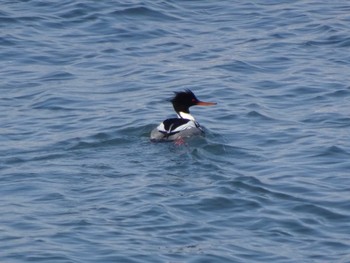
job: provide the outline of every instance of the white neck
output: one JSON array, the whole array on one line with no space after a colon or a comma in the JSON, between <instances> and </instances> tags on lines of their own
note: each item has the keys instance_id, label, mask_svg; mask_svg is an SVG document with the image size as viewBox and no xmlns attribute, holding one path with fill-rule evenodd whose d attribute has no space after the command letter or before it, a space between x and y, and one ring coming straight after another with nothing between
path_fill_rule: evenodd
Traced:
<instances>
[{"instance_id":1,"label":"white neck","mask_svg":"<svg viewBox=\"0 0 350 263\"><path fill-rule=\"evenodd\" d=\"M179 112L178 115L179 118L188 119L194 121L195 121L195 118L190 114L189 113Z\"/></svg>"}]
</instances>

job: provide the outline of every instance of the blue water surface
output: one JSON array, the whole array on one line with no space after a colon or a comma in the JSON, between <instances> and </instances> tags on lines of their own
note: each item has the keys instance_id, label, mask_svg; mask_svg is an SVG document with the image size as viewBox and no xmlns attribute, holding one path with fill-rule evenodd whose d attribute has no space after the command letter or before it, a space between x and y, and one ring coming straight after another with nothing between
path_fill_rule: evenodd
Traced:
<instances>
[{"instance_id":1,"label":"blue water surface","mask_svg":"<svg viewBox=\"0 0 350 263\"><path fill-rule=\"evenodd\" d=\"M0 261L9 263L30 262L192 262L350 262L350 2L345 0L324 1L69 1L2 1L0 11L0 122ZM176 116L168 100L173 92L190 88L201 100L217 102L215 107L192 107L191 112L206 130L206 137L193 138L180 145L169 143L150 143L149 132L165 118Z\"/></svg>"}]
</instances>

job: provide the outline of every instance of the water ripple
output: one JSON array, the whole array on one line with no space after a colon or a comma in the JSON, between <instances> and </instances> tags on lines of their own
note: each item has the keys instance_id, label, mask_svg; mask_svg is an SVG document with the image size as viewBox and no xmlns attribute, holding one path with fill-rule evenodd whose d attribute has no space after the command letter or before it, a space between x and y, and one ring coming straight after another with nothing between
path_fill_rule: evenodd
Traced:
<instances>
[{"instance_id":1,"label":"water ripple","mask_svg":"<svg viewBox=\"0 0 350 263\"><path fill-rule=\"evenodd\" d=\"M1 96L0 165L1 261L8 262L210 262L349 262L349 180L350 161L349 104L349 4L345 1L338 1L331 4L322 2L268 2L152 1L115 3L111 1L33 1L3 1L0 13ZM200 100L218 102L215 107L192 107L191 112L206 130L206 136L187 140L183 145L150 142L148 133L164 119L176 116L171 104L167 100L172 94L186 88L192 89Z\"/></svg>"}]
</instances>

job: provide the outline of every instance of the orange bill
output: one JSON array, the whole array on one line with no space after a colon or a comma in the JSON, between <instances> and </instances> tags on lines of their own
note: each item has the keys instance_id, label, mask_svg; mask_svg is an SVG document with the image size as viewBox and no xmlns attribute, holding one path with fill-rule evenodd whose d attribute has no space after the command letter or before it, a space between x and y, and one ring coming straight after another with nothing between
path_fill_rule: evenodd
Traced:
<instances>
[{"instance_id":1,"label":"orange bill","mask_svg":"<svg viewBox=\"0 0 350 263\"><path fill-rule=\"evenodd\" d=\"M199 101L195 104L201 106L212 106L217 104L218 103L208 102Z\"/></svg>"}]
</instances>

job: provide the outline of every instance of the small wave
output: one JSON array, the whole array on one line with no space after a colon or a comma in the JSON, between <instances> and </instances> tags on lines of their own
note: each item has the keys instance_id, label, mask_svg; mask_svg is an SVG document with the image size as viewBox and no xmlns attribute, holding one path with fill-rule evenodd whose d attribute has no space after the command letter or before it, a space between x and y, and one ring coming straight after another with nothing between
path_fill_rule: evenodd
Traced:
<instances>
[{"instance_id":1,"label":"small wave","mask_svg":"<svg viewBox=\"0 0 350 263\"><path fill-rule=\"evenodd\" d=\"M322 127L330 127L334 128L349 127L350 125L350 119L349 117L345 117L343 113L339 112L339 108L326 107L328 108L322 109L321 109L311 114L306 118L301 121L305 123L316 124L322 125Z\"/></svg>"},{"instance_id":2,"label":"small wave","mask_svg":"<svg viewBox=\"0 0 350 263\"><path fill-rule=\"evenodd\" d=\"M40 78L40 80L45 81L55 81L70 80L75 78L75 75L72 74L68 72L64 71L59 71L57 72L53 72L45 75Z\"/></svg>"},{"instance_id":3,"label":"small wave","mask_svg":"<svg viewBox=\"0 0 350 263\"><path fill-rule=\"evenodd\" d=\"M209 211L209 212L221 210L225 210L227 211L229 209L234 210L238 210L242 207L245 207L245 209L257 209L261 207L261 205L257 201L245 199L240 199L242 198L237 199L229 197L221 196L214 196L216 197L206 198L202 198L198 204L196 205L198 210L203 212L204 211Z\"/></svg>"},{"instance_id":4,"label":"small wave","mask_svg":"<svg viewBox=\"0 0 350 263\"><path fill-rule=\"evenodd\" d=\"M250 63L238 60L232 62L220 65L214 66L217 68L218 68L230 71L231 72L243 72L246 74L251 74L257 72L264 72L264 69L260 67L254 65Z\"/></svg>"},{"instance_id":5,"label":"small wave","mask_svg":"<svg viewBox=\"0 0 350 263\"><path fill-rule=\"evenodd\" d=\"M91 139L80 139L82 138L74 139L78 141L73 146L68 149L73 150L84 149L97 148L101 148L124 145L129 143L131 141L127 138L115 138L103 139L99 139L93 138L97 136L93 136L89 138Z\"/></svg>"},{"instance_id":6,"label":"small wave","mask_svg":"<svg viewBox=\"0 0 350 263\"><path fill-rule=\"evenodd\" d=\"M254 111L251 111L247 113L247 117L253 118L257 118L261 120L268 121L276 120L273 118L268 116L261 113L257 111L253 110Z\"/></svg>"},{"instance_id":7,"label":"small wave","mask_svg":"<svg viewBox=\"0 0 350 263\"><path fill-rule=\"evenodd\" d=\"M307 46L316 46L333 45L333 46L342 48L345 47L349 47L350 45L350 39L348 36L342 35L333 35L329 37L324 39L314 40L308 41L304 44Z\"/></svg>"},{"instance_id":8,"label":"small wave","mask_svg":"<svg viewBox=\"0 0 350 263\"><path fill-rule=\"evenodd\" d=\"M120 10L114 11L109 15L116 16L123 16L129 18L141 18L139 17L145 18L145 16L148 20L157 21L163 21L161 22L168 21L173 21L178 20L176 17L166 14L163 12L146 7L140 6L138 7L133 7L127 8Z\"/></svg>"},{"instance_id":9,"label":"small wave","mask_svg":"<svg viewBox=\"0 0 350 263\"><path fill-rule=\"evenodd\" d=\"M47 98L43 97L45 98L40 98L40 101L33 103L32 106L33 109L39 109L58 110L70 110L73 109L68 106L73 104L77 103L77 101L72 99L57 97L51 97Z\"/></svg>"},{"instance_id":10,"label":"small wave","mask_svg":"<svg viewBox=\"0 0 350 263\"><path fill-rule=\"evenodd\" d=\"M348 89L340 89L329 93L324 96L337 97L343 98L350 95L350 87L346 88Z\"/></svg>"},{"instance_id":11,"label":"small wave","mask_svg":"<svg viewBox=\"0 0 350 263\"><path fill-rule=\"evenodd\" d=\"M340 157L349 158L350 156L350 152L347 151L339 146L336 146L334 145L329 147L322 152L314 156L317 157Z\"/></svg>"},{"instance_id":12,"label":"small wave","mask_svg":"<svg viewBox=\"0 0 350 263\"><path fill-rule=\"evenodd\" d=\"M6 37L0 37L0 44L1 46L5 46L12 47L16 45L16 41L14 41L10 38L13 38L8 36ZM1 24L1 20L0 22Z\"/></svg>"},{"instance_id":13,"label":"small wave","mask_svg":"<svg viewBox=\"0 0 350 263\"><path fill-rule=\"evenodd\" d=\"M296 212L300 212L304 214L311 214L317 217L322 218L333 221L334 220L338 221L341 220L347 220L348 216L347 215L343 215L330 210L330 209L325 208L318 205L312 204L299 204L295 206L294 206L292 210Z\"/></svg>"}]
</instances>

